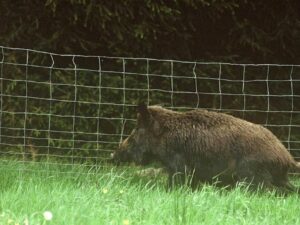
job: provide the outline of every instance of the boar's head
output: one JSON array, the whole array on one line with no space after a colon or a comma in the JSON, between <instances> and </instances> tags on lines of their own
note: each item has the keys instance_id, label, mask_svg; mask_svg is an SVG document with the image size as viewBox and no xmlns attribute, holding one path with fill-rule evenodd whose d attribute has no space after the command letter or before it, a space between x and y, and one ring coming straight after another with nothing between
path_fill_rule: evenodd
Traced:
<instances>
[{"instance_id":1,"label":"boar's head","mask_svg":"<svg viewBox=\"0 0 300 225\"><path fill-rule=\"evenodd\" d=\"M138 113L137 116L137 122L136 126L131 133L129 137L124 140L119 146L119 147L112 155L112 161L117 164L123 162L130 162L132 161L139 165L145 165L152 162L154 158L153 152L152 150L156 143L157 138L157 132L158 126L156 122L145 104L140 104L137 108Z\"/></svg>"}]
</instances>

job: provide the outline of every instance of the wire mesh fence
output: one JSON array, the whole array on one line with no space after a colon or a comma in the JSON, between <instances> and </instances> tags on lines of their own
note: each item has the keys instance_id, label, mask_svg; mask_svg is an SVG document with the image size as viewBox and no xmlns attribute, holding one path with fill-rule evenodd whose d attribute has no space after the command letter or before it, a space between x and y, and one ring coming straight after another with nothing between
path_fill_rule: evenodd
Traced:
<instances>
[{"instance_id":1,"label":"wire mesh fence","mask_svg":"<svg viewBox=\"0 0 300 225\"><path fill-rule=\"evenodd\" d=\"M159 104L171 109L184 110L199 108L225 112L252 122L264 125L272 131L284 144L296 159L300 156L300 65L256 64L242 64L211 62L197 62L140 58L73 55L60 54L17 48L0 47L0 152L2 160L17 159L21 161L36 161L45 160L49 163L57 163L66 164L83 163L98 164L108 159L111 152L116 149L120 141L128 135L135 124L136 111L135 106L142 101L150 105Z\"/></svg>"}]
</instances>

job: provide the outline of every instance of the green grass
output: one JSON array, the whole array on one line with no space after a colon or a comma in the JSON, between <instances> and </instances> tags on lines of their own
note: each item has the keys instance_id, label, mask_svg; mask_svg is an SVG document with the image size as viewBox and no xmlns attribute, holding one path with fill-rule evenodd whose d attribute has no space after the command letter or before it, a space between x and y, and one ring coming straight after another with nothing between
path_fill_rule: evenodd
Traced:
<instances>
[{"instance_id":1,"label":"green grass","mask_svg":"<svg viewBox=\"0 0 300 225\"><path fill-rule=\"evenodd\" d=\"M96 224L165 224L220 224L224 225L229 224L300 224L300 198L295 194L285 197L278 197L271 193L250 193L241 188L227 191L205 185L201 190L195 191L185 188L179 188L172 191L165 191L165 178L156 178L140 177L136 175L137 168L112 167L108 166L90 169L84 166L48 165L44 163L30 163L22 164L12 161L4 162L0 161L0 224L64 224L68 225L75 224L83 225ZM50 221L46 221L43 217L44 211L51 211L54 218Z\"/></svg>"}]
</instances>

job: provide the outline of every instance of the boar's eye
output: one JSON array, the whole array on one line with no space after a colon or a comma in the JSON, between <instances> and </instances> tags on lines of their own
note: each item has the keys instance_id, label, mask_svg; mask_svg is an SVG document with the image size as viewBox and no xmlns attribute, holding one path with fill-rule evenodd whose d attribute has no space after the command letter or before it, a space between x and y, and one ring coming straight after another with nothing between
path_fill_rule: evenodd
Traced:
<instances>
[{"instance_id":1,"label":"boar's eye","mask_svg":"<svg viewBox=\"0 0 300 225\"><path fill-rule=\"evenodd\" d=\"M138 132L140 135L144 135L146 130L144 129L146 128L138 128Z\"/></svg>"},{"instance_id":2,"label":"boar's eye","mask_svg":"<svg viewBox=\"0 0 300 225\"><path fill-rule=\"evenodd\" d=\"M145 128L137 128L135 133L134 136L135 141L137 142L141 141L141 140L145 135L146 131Z\"/></svg>"}]
</instances>

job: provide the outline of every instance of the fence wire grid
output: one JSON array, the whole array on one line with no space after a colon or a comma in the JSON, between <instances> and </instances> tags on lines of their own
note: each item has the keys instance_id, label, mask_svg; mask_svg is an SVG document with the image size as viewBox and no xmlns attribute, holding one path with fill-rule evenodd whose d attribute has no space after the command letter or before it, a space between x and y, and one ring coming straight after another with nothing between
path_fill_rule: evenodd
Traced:
<instances>
[{"instance_id":1,"label":"fence wire grid","mask_svg":"<svg viewBox=\"0 0 300 225\"><path fill-rule=\"evenodd\" d=\"M300 65L260 64L245 64L214 62L198 62L144 58L114 57L61 54L18 48L0 46L0 148L1 160L17 159L21 161L39 161L44 158L50 163L60 163L64 164L85 163L98 164L109 158L110 153L116 149L120 141L128 136L136 121L136 104L142 100L149 105L154 105L158 104L171 109L183 111L198 108L224 112L264 126L271 130L283 143L296 159L300 159Z\"/></svg>"}]
</instances>

